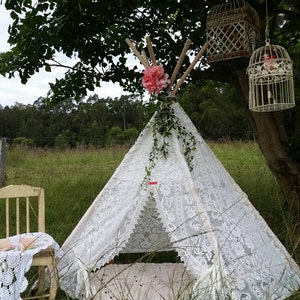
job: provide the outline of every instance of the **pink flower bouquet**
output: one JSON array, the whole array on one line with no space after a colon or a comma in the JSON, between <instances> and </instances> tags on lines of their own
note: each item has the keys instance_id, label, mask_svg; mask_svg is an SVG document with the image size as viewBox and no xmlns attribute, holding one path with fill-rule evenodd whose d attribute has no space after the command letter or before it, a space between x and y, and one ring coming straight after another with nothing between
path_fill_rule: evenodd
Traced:
<instances>
[{"instance_id":1,"label":"pink flower bouquet","mask_svg":"<svg viewBox=\"0 0 300 300\"><path fill-rule=\"evenodd\" d=\"M158 95L162 89L166 88L169 82L168 78L169 76L164 71L164 69L162 65L152 65L154 66L150 66L145 69L144 74L142 81L143 86L147 89L150 94Z\"/></svg>"}]
</instances>

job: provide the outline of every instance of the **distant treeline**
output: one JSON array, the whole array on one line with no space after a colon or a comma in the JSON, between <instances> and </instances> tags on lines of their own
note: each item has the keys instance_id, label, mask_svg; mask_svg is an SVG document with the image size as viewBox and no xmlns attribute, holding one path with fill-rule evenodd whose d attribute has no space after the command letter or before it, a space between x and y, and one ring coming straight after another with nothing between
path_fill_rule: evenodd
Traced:
<instances>
[{"instance_id":1,"label":"distant treeline","mask_svg":"<svg viewBox=\"0 0 300 300\"><path fill-rule=\"evenodd\" d=\"M66 100L54 106L48 105L45 98L40 98L31 105L16 104L12 106L0 106L0 137L6 137L9 144L14 145L21 144L26 146L56 148L73 148L79 146L91 146L104 147L118 144L133 143L139 134L155 111L155 104L143 101L140 96L132 95L124 95L119 98L99 98L96 94L77 103L73 99ZM226 139L251 139L253 134L245 113L238 104L239 98L228 86L212 84L208 83L201 87L190 84L177 98L204 138L213 140Z\"/></svg>"}]
</instances>

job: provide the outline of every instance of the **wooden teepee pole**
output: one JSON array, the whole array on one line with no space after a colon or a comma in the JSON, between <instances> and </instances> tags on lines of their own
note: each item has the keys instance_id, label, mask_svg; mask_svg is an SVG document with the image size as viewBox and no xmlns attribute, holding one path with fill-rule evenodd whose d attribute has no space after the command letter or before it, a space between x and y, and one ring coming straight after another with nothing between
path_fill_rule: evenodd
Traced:
<instances>
[{"instance_id":1,"label":"wooden teepee pole","mask_svg":"<svg viewBox=\"0 0 300 300\"><path fill-rule=\"evenodd\" d=\"M190 73L196 64L208 47L210 45L207 43L205 43L188 68L184 73L177 83L175 87L171 92L171 95L175 95L175 94L182 84L186 78ZM187 51L191 43L192 42L188 39L185 44L175 68L172 74L169 85L168 84L168 89L170 92L171 87L175 80L180 68L182 64ZM138 51L128 37L125 40L136 56L144 66L146 68L150 66L147 56L145 52L146 51L142 51L142 54ZM153 65L157 65L157 64L150 37L148 37L150 36L146 37L146 41L150 57L151 60Z\"/></svg>"},{"instance_id":2,"label":"wooden teepee pole","mask_svg":"<svg viewBox=\"0 0 300 300\"><path fill-rule=\"evenodd\" d=\"M196 56L193 61L185 72L180 79L171 93L172 95L176 95L175 94L182 84L186 78L190 73L195 65L201 57L208 47L208 43L205 43L199 52Z\"/></svg>"},{"instance_id":3,"label":"wooden teepee pole","mask_svg":"<svg viewBox=\"0 0 300 300\"><path fill-rule=\"evenodd\" d=\"M185 57L186 53L188 50L191 43L191 40L189 39L188 38L181 53L171 77L170 82L168 86L168 90L170 90L174 82L182 64Z\"/></svg>"},{"instance_id":4,"label":"wooden teepee pole","mask_svg":"<svg viewBox=\"0 0 300 300\"><path fill-rule=\"evenodd\" d=\"M152 45L152 44L151 40L149 36L147 36L146 39L146 41L150 57L151 60L153 65L157 65L157 64L154 52Z\"/></svg>"},{"instance_id":5,"label":"wooden teepee pole","mask_svg":"<svg viewBox=\"0 0 300 300\"><path fill-rule=\"evenodd\" d=\"M147 55L145 51L143 50L142 49L141 54L144 60L147 64L147 66L150 66L150 63L149 63Z\"/></svg>"},{"instance_id":6,"label":"wooden teepee pole","mask_svg":"<svg viewBox=\"0 0 300 300\"><path fill-rule=\"evenodd\" d=\"M128 45L132 50L136 56L144 66L146 69L149 65L149 64L143 57L136 48L130 40L131 39L127 38L125 40Z\"/></svg>"}]
</instances>

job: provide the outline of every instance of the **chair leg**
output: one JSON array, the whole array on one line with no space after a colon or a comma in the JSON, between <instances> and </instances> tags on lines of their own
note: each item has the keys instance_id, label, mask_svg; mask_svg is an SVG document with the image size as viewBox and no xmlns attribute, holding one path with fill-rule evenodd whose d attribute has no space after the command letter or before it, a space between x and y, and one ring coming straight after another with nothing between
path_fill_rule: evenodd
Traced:
<instances>
[{"instance_id":1,"label":"chair leg","mask_svg":"<svg viewBox=\"0 0 300 300\"><path fill-rule=\"evenodd\" d=\"M43 294L45 289L45 271L46 271L44 266L40 266L42 267L38 267L38 272L39 276L38 281L38 286L37 293L35 294L39 295Z\"/></svg>"},{"instance_id":2,"label":"chair leg","mask_svg":"<svg viewBox=\"0 0 300 300\"><path fill-rule=\"evenodd\" d=\"M57 270L55 264L50 264L52 265L48 265L48 269L50 278L49 297L49 300L55 300L56 295L58 287L57 286L58 278L57 274Z\"/></svg>"}]
</instances>

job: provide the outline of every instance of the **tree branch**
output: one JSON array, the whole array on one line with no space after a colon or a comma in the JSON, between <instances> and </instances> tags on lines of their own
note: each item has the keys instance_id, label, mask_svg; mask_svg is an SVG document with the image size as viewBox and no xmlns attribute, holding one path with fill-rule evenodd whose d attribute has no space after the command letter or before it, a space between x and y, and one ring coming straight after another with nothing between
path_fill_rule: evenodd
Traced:
<instances>
[{"instance_id":1,"label":"tree branch","mask_svg":"<svg viewBox=\"0 0 300 300\"><path fill-rule=\"evenodd\" d=\"M192 81L207 80L219 81L220 82L234 84L238 78L237 75L232 72L216 71L214 71L210 68L204 71L198 70L193 70L191 73L191 75Z\"/></svg>"}]
</instances>

